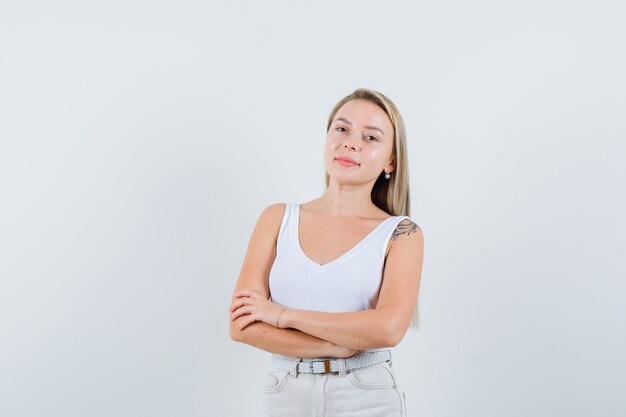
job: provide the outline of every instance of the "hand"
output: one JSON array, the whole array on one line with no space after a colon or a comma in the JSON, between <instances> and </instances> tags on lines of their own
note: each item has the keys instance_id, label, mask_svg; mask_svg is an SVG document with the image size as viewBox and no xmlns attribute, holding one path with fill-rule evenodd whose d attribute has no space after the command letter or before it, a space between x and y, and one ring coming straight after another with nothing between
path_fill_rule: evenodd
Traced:
<instances>
[{"instance_id":1,"label":"hand","mask_svg":"<svg viewBox=\"0 0 626 417\"><path fill-rule=\"evenodd\" d=\"M257 291L249 290L240 290L233 295L239 299L234 301L229 310L231 312L230 319L235 321L239 316L248 315L237 325L241 331L248 325L256 321L261 321L279 328L279 320L281 313L284 313L285 308L268 300Z\"/></svg>"}]
</instances>

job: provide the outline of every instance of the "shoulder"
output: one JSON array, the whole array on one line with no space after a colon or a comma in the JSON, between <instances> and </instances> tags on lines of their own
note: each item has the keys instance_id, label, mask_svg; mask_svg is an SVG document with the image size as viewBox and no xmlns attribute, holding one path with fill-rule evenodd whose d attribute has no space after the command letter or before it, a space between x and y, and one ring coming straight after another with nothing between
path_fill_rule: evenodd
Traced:
<instances>
[{"instance_id":1,"label":"shoulder","mask_svg":"<svg viewBox=\"0 0 626 417\"><path fill-rule=\"evenodd\" d=\"M284 215L287 208L287 203L274 203L265 207L260 214L257 222L256 229L266 234L272 235L276 238Z\"/></svg>"},{"instance_id":2,"label":"shoulder","mask_svg":"<svg viewBox=\"0 0 626 417\"><path fill-rule=\"evenodd\" d=\"M391 239L393 241L399 240L401 237L406 236L409 240L408 236L413 236L413 240L423 239L423 231L410 217L406 216L397 225L392 234Z\"/></svg>"},{"instance_id":3,"label":"shoulder","mask_svg":"<svg viewBox=\"0 0 626 417\"><path fill-rule=\"evenodd\" d=\"M279 203L274 203L264 208L262 212L260 217L266 218L270 220L276 220L277 218L281 220L286 210L287 203L281 202L277 202Z\"/></svg>"},{"instance_id":4,"label":"shoulder","mask_svg":"<svg viewBox=\"0 0 626 417\"><path fill-rule=\"evenodd\" d=\"M403 216L404 218L398 222L390 238L388 249L385 258L392 253L411 253L415 254L416 251L423 251L424 237L422 229L409 216Z\"/></svg>"}]
</instances>

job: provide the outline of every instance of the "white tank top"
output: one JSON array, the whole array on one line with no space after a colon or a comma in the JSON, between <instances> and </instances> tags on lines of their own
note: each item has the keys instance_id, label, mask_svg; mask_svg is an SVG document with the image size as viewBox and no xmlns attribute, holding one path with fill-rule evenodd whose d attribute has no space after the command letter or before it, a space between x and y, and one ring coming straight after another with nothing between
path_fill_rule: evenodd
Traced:
<instances>
[{"instance_id":1,"label":"white tank top","mask_svg":"<svg viewBox=\"0 0 626 417\"><path fill-rule=\"evenodd\" d=\"M300 208L298 203L287 203L276 243L276 256L269 275L270 300L280 305L291 308L329 312L347 312L374 309L377 303L382 277L385 254L389 240L398 223L409 216L393 216L384 220L371 232L348 251L336 259L323 265L319 265L304 254L299 241L298 229ZM386 347L367 351L390 349Z\"/></svg>"}]
</instances>

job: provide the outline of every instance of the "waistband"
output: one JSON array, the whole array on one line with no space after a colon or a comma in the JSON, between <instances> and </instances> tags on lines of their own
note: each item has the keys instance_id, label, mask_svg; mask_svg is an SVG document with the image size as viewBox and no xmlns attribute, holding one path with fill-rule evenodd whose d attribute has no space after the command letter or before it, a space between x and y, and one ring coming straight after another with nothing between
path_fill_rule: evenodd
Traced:
<instances>
[{"instance_id":1,"label":"waistband","mask_svg":"<svg viewBox=\"0 0 626 417\"><path fill-rule=\"evenodd\" d=\"M299 373L320 374L337 373L342 375L356 369L392 361L391 350L380 350L372 352L365 352L346 358L323 357L321 358L302 358L273 354L272 359L272 364L276 367L283 370L289 371L295 376Z\"/></svg>"}]
</instances>

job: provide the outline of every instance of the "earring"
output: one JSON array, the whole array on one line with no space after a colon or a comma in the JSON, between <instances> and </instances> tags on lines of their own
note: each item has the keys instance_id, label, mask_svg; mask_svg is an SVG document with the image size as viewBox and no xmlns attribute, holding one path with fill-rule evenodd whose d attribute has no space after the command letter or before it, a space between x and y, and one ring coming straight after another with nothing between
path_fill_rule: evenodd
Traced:
<instances>
[{"instance_id":1,"label":"earring","mask_svg":"<svg viewBox=\"0 0 626 417\"><path fill-rule=\"evenodd\" d=\"M385 173L385 178L388 179L390 178L390 173L388 172Z\"/></svg>"}]
</instances>

